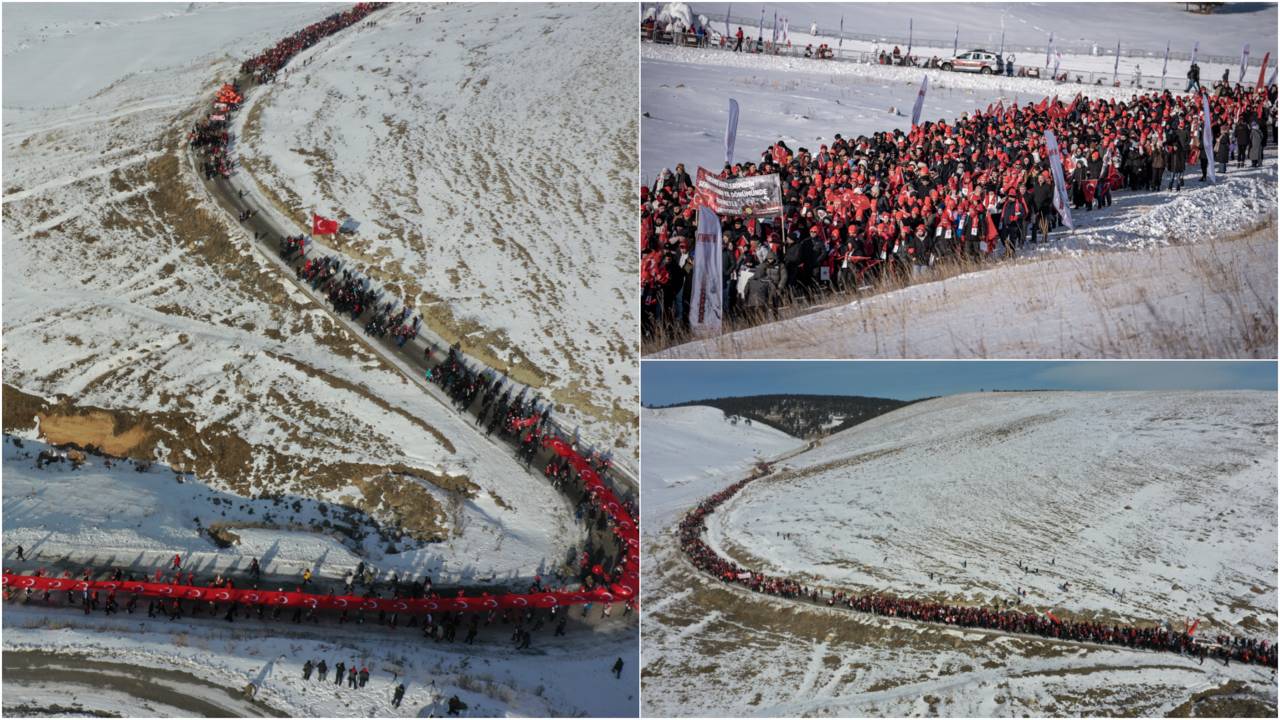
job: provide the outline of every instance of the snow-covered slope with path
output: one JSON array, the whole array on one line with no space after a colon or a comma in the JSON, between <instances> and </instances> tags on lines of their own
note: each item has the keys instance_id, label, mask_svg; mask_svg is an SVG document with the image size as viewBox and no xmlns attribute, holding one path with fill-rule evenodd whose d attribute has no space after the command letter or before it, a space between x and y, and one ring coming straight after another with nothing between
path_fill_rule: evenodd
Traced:
<instances>
[{"instance_id":1,"label":"snow-covered slope with path","mask_svg":"<svg viewBox=\"0 0 1280 720\"><path fill-rule=\"evenodd\" d=\"M828 438L817 449L792 459L776 479L755 482L714 514L708 534L721 547L746 551L768 570L802 576L832 586L947 597L973 603L1012 598L1021 586L1031 606L1129 619L1178 621L1199 616L1208 627L1237 634L1274 635L1276 627L1276 394L1240 390L1236 392L1004 393L953 396L908 406Z\"/></svg>"},{"instance_id":2,"label":"snow-covered slope with path","mask_svg":"<svg viewBox=\"0 0 1280 720\"><path fill-rule=\"evenodd\" d=\"M750 469L757 461L766 460L803 446L803 441L762 423L731 423L721 410L706 405L658 409L642 409L641 416L643 442L642 457L642 484L645 498L642 507L642 527L646 534L658 532L675 522L683 511Z\"/></svg>"},{"instance_id":3,"label":"snow-covered slope with path","mask_svg":"<svg viewBox=\"0 0 1280 720\"><path fill-rule=\"evenodd\" d=\"M1276 395L1250 392L1074 393L967 394L920 402L860 424L775 465L776 480L756 480L709 518L707 539L746 564L813 576L826 585L989 602L1027 588L1030 607L1181 623L1192 614L1210 627L1258 637L1274 636L1276 608ZM1276 683L1270 669L1129 649L980 632L856 613L756 594L698 572L683 556L673 526L646 535L644 582L644 713L656 716L965 716L1275 715ZM669 474L714 472L701 458L699 436L691 433L684 445L671 444ZM646 503L663 500L671 490L646 482ZM708 491L746 474L738 471ZM1019 562L1041 571L1024 575Z\"/></svg>"},{"instance_id":4,"label":"snow-covered slope with path","mask_svg":"<svg viewBox=\"0 0 1280 720\"><path fill-rule=\"evenodd\" d=\"M305 227L311 209L360 222L358 234L334 237L331 244L407 296L434 329L480 359L537 388L583 429L584 438L634 459L636 390L634 280L638 267L634 249L636 79L634 55L622 50L633 45L634 5L395 5L375 17L376 27L361 29L314 53L308 66L296 65L251 101L239 151L250 174L284 211Z\"/></svg>"}]
</instances>

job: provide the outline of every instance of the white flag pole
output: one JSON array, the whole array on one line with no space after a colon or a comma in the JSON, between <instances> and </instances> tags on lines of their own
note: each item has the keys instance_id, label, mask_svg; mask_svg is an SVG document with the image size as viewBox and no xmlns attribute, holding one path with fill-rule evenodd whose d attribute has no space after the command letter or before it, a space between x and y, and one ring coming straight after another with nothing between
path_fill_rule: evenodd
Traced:
<instances>
[{"instance_id":1,"label":"white flag pole","mask_svg":"<svg viewBox=\"0 0 1280 720\"><path fill-rule=\"evenodd\" d=\"M928 84L928 75L926 74L923 78L913 110L912 117L912 128L916 127L919 123L920 118Z\"/></svg>"},{"instance_id":2,"label":"white flag pole","mask_svg":"<svg viewBox=\"0 0 1280 720\"><path fill-rule=\"evenodd\" d=\"M726 128L725 141L726 165L732 165L733 161L739 115L739 105L735 99L729 98L729 105L728 118Z\"/></svg>"},{"instance_id":3,"label":"white flag pole","mask_svg":"<svg viewBox=\"0 0 1280 720\"><path fill-rule=\"evenodd\" d=\"M1213 144L1214 140L1212 131L1210 107L1208 93L1201 90L1203 114L1202 143L1202 151L1208 154L1207 177L1212 184L1217 182Z\"/></svg>"},{"instance_id":4,"label":"white flag pole","mask_svg":"<svg viewBox=\"0 0 1280 720\"><path fill-rule=\"evenodd\" d=\"M1113 71L1113 85L1118 82L1118 67L1121 49L1120 41L1118 39L1116 48L1115 61Z\"/></svg>"},{"instance_id":5,"label":"white flag pole","mask_svg":"<svg viewBox=\"0 0 1280 720\"><path fill-rule=\"evenodd\" d=\"M1170 47L1170 43L1167 41L1162 71L1161 89L1165 89L1165 82L1167 74L1167 70Z\"/></svg>"},{"instance_id":6,"label":"white flag pole","mask_svg":"<svg viewBox=\"0 0 1280 720\"><path fill-rule=\"evenodd\" d=\"M723 306L723 255L721 251L721 226L718 214L704 206L698 208L698 226L695 238L694 259L694 275L688 316L691 329L696 336L720 335Z\"/></svg>"}]
</instances>

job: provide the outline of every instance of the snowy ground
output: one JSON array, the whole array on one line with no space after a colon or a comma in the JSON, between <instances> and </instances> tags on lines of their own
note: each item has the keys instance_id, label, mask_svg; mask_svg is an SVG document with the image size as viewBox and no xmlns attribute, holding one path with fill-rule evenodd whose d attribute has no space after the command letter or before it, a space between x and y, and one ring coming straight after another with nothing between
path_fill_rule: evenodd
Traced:
<instances>
[{"instance_id":1,"label":"snowy ground","mask_svg":"<svg viewBox=\"0 0 1280 720\"><path fill-rule=\"evenodd\" d=\"M1243 43L1251 42L1252 66L1256 68L1264 53L1271 50L1275 61L1277 11L1275 3L1232 3L1207 16L1188 12L1180 2L1109 3L1104 11L1081 2L997 2L974 4L960 12L950 3L860 3L784 2L748 6L739 4L733 16L751 16L764 8L766 36L769 40L773 12L789 18L793 44L809 42L810 24L817 23L822 41L831 43L843 16L845 32L907 38L909 21L914 22L913 54L923 54L928 47L951 51L954 31L959 28L961 52L972 46L998 50L1001 30L1005 29L1006 49L1023 57L1026 63L1042 67L1049 33L1054 32L1056 46L1063 50L1063 66L1096 43L1102 53L1113 51L1117 40L1122 40L1124 50L1140 50L1162 58L1166 42L1172 42L1172 52L1190 53L1193 43L1199 40L1201 56L1216 55L1238 57ZM695 2L690 4L694 13L707 16L714 30L722 33L725 13L732 4ZM1184 77L1187 61L1170 60L1169 77ZM759 16L754 24L741 23L747 36L754 38ZM1111 69L1114 57L1106 57L1105 68ZM1147 69L1159 75L1159 63ZM1122 57L1122 73L1130 58ZM737 22L729 28L736 33Z\"/></svg>"},{"instance_id":2,"label":"snowy ground","mask_svg":"<svg viewBox=\"0 0 1280 720\"><path fill-rule=\"evenodd\" d=\"M341 577L361 562L369 562L382 574L431 575L438 583L510 583L551 571L565 561L566 540L581 542L586 530L572 521L570 510L549 497L546 513L519 524L489 496L462 502L448 522L457 524L457 535L429 544L404 543L403 552L386 553L387 540L371 530L378 525L352 508L352 499L341 492L322 493L315 498L286 493L278 498L251 499L218 490L160 464L140 473L132 463L119 462L108 468L103 457L88 456L83 467L75 471L67 461L36 469L36 456L49 446L36 440L5 437L3 498L6 554L20 544L35 564L51 564L65 557L84 565L130 567L145 573L164 565L177 552L183 556L185 566L205 577L233 568L245 573L252 558L259 558L265 573L297 577L308 567L318 576ZM222 525L239 537L238 545L219 549L202 530Z\"/></svg>"},{"instance_id":3,"label":"snowy ground","mask_svg":"<svg viewBox=\"0 0 1280 720\"><path fill-rule=\"evenodd\" d=\"M370 267L374 275L400 289L448 341L461 339L465 350L554 398L560 411L583 425L584 435L634 460L638 451L635 429L636 382L634 305L630 291L637 271L633 214L636 81L634 57L616 50L629 42L636 9L625 5L500 5L402 6L379 13L376 28L362 29L309 54L310 65L294 67L282 80L256 94L242 113L241 157L256 183L294 220L305 227L311 209L360 221L358 235L333 238L335 248ZM547 41L552 36L573 37L571 44Z\"/></svg>"},{"instance_id":4,"label":"snowy ground","mask_svg":"<svg viewBox=\"0 0 1280 720\"><path fill-rule=\"evenodd\" d=\"M1041 639L969 632L784 602L709 579L683 560L669 534L646 546L645 613L642 647L644 681L643 712L646 716L806 717L981 716L1160 716L1195 707L1202 716L1275 716L1277 692L1273 672L1258 666L1203 664L1171 654L1056 643ZM1194 696L1217 696L1196 704Z\"/></svg>"},{"instance_id":5,"label":"snowy ground","mask_svg":"<svg viewBox=\"0 0 1280 720\"><path fill-rule=\"evenodd\" d=\"M229 628L219 620L190 620L175 624L138 618L118 619L82 615L73 609L44 610L36 606L5 605L4 620L6 679L3 698L6 715L17 705L40 707L56 704L111 711L132 708L123 715L181 716L194 714L189 704L194 697L214 704L223 710L216 715L273 714L295 717L339 717L445 716L448 698L456 695L470 706L464 716L635 716L639 699L634 617L576 626L571 635L552 639L549 630L536 636L530 651L511 651L508 628L485 629L474 646L427 644L411 628L393 632L374 627L282 628L265 635L256 620L245 620ZM113 687L113 678L73 678L74 682L9 681L10 652L71 669L82 668L75 658L82 653L97 663L117 663L123 667L100 669L118 677L140 668L160 671L142 683L103 693L100 688ZM354 662L371 670L367 687L354 690L332 683L334 665ZM330 668L329 683L302 680L302 664L323 659ZM258 686L256 713L240 692L250 681ZM400 709L391 705L394 688L401 681L407 690ZM609 670L618 657L624 658L624 673L616 680ZM46 669L40 674L57 681L63 674ZM179 696L156 706L169 692ZM183 672L195 678L168 677Z\"/></svg>"},{"instance_id":6,"label":"snowy ground","mask_svg":"<svg viewBox=\"0 0 1280 720\"><path fill-rule=\"evenodd\" d=\"M1030 393L957 396L914 404L826 439L817 448L783 461L776 480L757 481L725 505L708 522L708 541L750 563L820 578L827 585L986 601L1027 587L1032 606L1181 623L1189 615L1220 629L1261 637L1275 633L1275 394L1206 392L1202 393ZM1190 660L1176 656L962 630L817 608L759 595L706 578L682 558L671 529L647 538L645 563L644 712L659 715L1165 715L1186 704L1204 715L1274 715L1277 687L1271 670ZM649 483L647 502L661 505L671 489ZM1015 567L1018 561L1040 568L1040 575L1025 575ZM696 458L696 436L684 449ZM1066 579L1070 594L1055 589Z\"/></svg>"},{"instance_id":7,"label":"snowy ground","mask_svg":"<svg viewBox=\"0 0 1280 720\"><path fill-rule=\"evenodd\" d=\"M759 422L731 424L720 409L693 405L686 407L642 410L642 483L646 490L642 513L642 527L646 534L655 534L673 524L686 509L748 471L756 463L803 447L805 442ZM692 457L690 448L696 448Z\"/></svg>"}]
</instances>

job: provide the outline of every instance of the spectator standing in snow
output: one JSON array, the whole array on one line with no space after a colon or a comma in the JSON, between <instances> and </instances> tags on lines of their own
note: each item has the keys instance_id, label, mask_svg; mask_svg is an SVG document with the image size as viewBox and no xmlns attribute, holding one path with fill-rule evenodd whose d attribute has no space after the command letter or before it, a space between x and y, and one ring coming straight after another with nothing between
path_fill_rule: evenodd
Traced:
<instances>
[{"instance_id":1,"label":"spectator standing in snow","mask_svg":"<svg viewBox=\"0 0 1280 720\"><path fill-rule=\"evenodd\" d=\"M618 657L612 667L612 671L616 679L620 679L621 672L624 666L624 662L622 658Z\"/></svg>"},{"instance_id":2,"label":"spectator standing in snow","mask_svg":"<svg viewBox=\"0 0 1280 720\"><path fill-rule=\"evenodd\" d=\"M1250 145L1251 135L1249 126L1244 117L1242 116L1236 120L1234 131L1236 150L1237 168L1243 168L1248 149Z\"/></svg>"}]
</instances>

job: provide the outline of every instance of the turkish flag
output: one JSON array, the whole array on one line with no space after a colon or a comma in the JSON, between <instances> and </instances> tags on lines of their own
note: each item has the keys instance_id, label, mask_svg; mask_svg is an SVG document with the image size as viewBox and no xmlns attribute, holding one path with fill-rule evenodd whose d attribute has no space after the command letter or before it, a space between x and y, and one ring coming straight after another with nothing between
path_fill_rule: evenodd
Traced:
<instances>
[{"instance_id":1,"label":"turkish flag","mask_svg":"<svg viewBox=\"0 0 1280 720\"><path fill-rule=\"evenodd\" d=\"M339 224L336 220L328 219L318 215L313 212L313 235L325 235L338 233Z\"/></svg>"}]
</instances>

